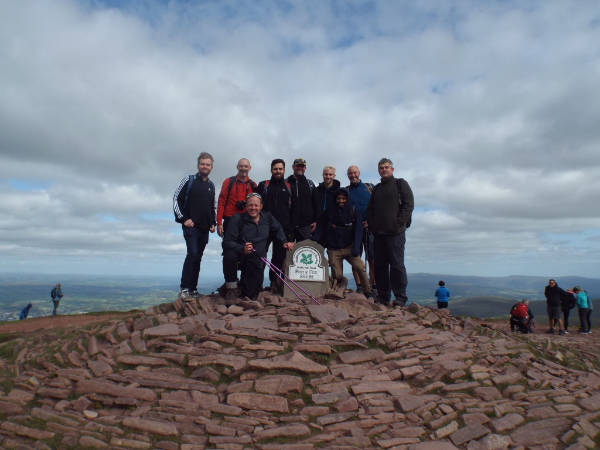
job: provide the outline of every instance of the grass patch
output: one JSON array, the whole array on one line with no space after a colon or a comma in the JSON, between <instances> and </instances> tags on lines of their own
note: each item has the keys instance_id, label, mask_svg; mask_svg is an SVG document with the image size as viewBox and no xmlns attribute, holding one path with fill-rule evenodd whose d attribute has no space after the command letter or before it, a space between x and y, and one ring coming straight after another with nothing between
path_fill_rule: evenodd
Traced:
<instances>
[{"instance_id":1,"label":"grass patch","mask_svg":"<svg viewBox=\"0 0 600 450\"><path fill-rule=\"evenodd\" d=\"M18 354L17 345L18 347L18 342L12 341L8 341L0 345L0 358L4 359L13 364Z\"/></svg>"}]
</instances>

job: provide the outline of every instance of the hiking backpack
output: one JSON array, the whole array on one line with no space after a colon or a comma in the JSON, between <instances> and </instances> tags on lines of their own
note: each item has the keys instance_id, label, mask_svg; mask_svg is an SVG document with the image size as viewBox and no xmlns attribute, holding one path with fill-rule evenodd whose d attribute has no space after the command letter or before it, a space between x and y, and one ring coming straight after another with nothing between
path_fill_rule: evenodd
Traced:
<instances>
[{"instance_id":1,"label":"hiking backpack","mask_svg":"<svg viewBox=\"0 0 600 450\"><path fill-rule=\"evenodd\" d=\"M528 307L529 306L524 303L521 302L517 304L512 313L514 317L521 319L523 319L527 318L528 314Z\"/></svg>"}]
</instances>

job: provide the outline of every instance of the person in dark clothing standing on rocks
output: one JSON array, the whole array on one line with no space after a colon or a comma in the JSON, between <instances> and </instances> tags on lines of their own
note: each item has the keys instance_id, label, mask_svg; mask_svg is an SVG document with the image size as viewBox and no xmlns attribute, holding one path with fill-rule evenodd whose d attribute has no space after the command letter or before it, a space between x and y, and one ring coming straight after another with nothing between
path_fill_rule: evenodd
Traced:
<instances>
[{"instance_id":1,"label":"person in dark clothing standing on rocks","mask_svg":"<svg viewBox=\"0 0 600 450\"><path fill-rule=\"evenodd\" d=\"M53 311L52 315L55 316L61 299L63 298L63 295L60 282L51 290L51 297L53 304Z\"/></svg>"},{"instance_id":2,"label":"person in dark clothing standing on rocks","mask_svg":"<svg viewBox=\"0 0 600 450\"><path fill-rule=\"evenodd\" d=\"M339 181L335 179L336 173L335 167L331 166L325 166L323 169L323 182L320 183L317 189L320 204L319 206L320 216L323 217L329 207L335 207L336 203L336 196L341 186Z\"/></svg>"},{"instance_id":3,"label":"person in dark clothing standing on rocks","mask_svg":"<svg viewBox=\"0 0 600 450\"><path fill-rule=\"evenodd\" d=\"M328 258L332 273L332 278L340 282L343 276L343 261L346 260L359 275L362 286L368 287L363 293L368 298L372 295L364 263L360 257L363 233L362 217L359 210L348 201L348 193L346 189L339 189L336 194L336 205L327 209L322 220L323 226L318 229L317 234L323 233L324 237L318 236L325 244L328 254Z\"/></svg>"},{"instance_id":4,"label":"person in dark clothing standing on rocks","mask_svg":"<svg viewBox=\"0 0 600 450\"><path fill-rule=\"evenodd\" d=\"M306 161L301 158L296 158L293 164L293 174L287 180L290 186L292 196L291 211L291 223L294 234L294 240L299 241L310 239L315 231L319 214L320 203L318 197L318 193L312 180L306 178L304 174L306 169Z\"/></svg>"},{"instance_id":5,"label":"person in dark clothing standing on rocks","mask_svg":"<svg viewBox=\"0 0 600 450\"><path fill-rule=\"evenodd\" d=\"M283 159L274 159L271 163L271 176L270 180L266 180L259 183L257 191L263 200L263 211L271 213L275 217L282 227L286 236L286 240L293 241L293 230L291 224L291 191L289 183L284 179L285 163ZM277 267L282 270L285 257L285 249L281 246L274 244L272 254L272 263ZM281 292L283 287L281 281L273 271L269 271L269 277L272 291ZM267 250L274 241L274 236L270 236L267 246Z\"/></svg>"},{"instance_id":6,"label":"person in dark clothing standing on rocks","mask_svg":"<svg viewBox=\"0 0 600 450\"><path fill-rule=\"evenodd\" d=\"M564 334L568 334L570 310L574 308L576 303L574 296L570 294L567 289L567 295L561 295L561 309L563 316Z\"/></svg>"},{"instance_id":7,"label":"person in dark clothing standing on rocks","mask_svg":"<svg viewBox=\"0 0 600 450\"><path fill-rule=\"evenodd\" d=\"M224 266L239 266L241 270L240 284L241 295L252 299L256 298L262 287L265 264L260 257L266 257L267 249L267 244L271 236L275 237L275 244L289 250L293 248L293 243L287 241L284 231L278 221L268 212L262 212L263 204L261 196L257 193L252 193L247 196L246 203L246 212L242 214L237 214L233 216L227 229L222 243L224 254ZM229 300L233 300L229 290L224 297Z\"/></svg>"},{"instance_id":8,"label":"person in dark clothing standing on rocks","mask_svg":"<svg viewBox=\"0 0 600 450\"><path fill-rule=\"evenodd\" d=\"M331 166L324 166L322 175L324 180L317 186L317 192L319 200L319 209L317 221L317 230L325 227L326 213L328 209L336 206L336 195L341 186L339 181L335 179L336 173L335 167ZM325 238L325 231L320 232L318 233L322 240ZM324 241L319 243L324 246Z\"/></svg>"},{"instance_id":9,"label":"person in dark clothing standing on rocks","mask_svg":"<svg viewBox=\"0 0 600 450\"><path fill-rule=\"evenodd\" d=\"M209 153L203 152L199 155L197 162L197 173L183 178L174 194L173 201L175 220L182 225L183 234L186 242L187 252L182 271L180 287L180 297L186 299L198 296L197 287L201 261L205 247L208 241L209 232L214 233L216 224L215 209L215 186L208 177L213 167L213 158Z\"/></svg>"},{"instance_id":10,"label":"person in dark clothing standing on rocks","mask_svg":"<svg viewBox=\"0 0 600 450\"><path fill-rule=\"evenodd\" d=\"M395 179L393 175L394 169L392 161L383 157L378 164L378 171L381 177L381 182L376 185L367 207L367 220L368 228L375 236L374 248L375 270L375 278L378 292L376 301L386 304L404 306L407 300L406 290L407 286L407 277L404 262L405 232L411 223L411 217L414 206L414 199L412 191L408 183L402 178ZM394 293L395 301L390 301L390 290Z\"/></svg>"},{"instance_id":11,"label":"person in dark clothing standing on rocks","mask_svg":"<svg viewBox=\"0 0 600 450\"><path fill-rule=\"evenodd\" d=\"M545 288L544 294L547 302L547 310L550 329L546 332L553 335L555 327L558 323L559 334L564 334L563 324L561 318L561 307L564 296L569 296L571 295L559 287L554 279L550 279L548 284Z\"/></svg>"}]
</instances>

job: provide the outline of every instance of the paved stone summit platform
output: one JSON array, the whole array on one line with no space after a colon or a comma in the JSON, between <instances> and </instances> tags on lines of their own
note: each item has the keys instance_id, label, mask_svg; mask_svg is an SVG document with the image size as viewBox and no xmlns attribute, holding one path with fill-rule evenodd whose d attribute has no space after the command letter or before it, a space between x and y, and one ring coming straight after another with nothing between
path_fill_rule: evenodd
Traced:
<instances>
[{"instance_id":1,"label":"paved stone summit platform","mask_svg":"<svg viewBox=\"0 0 600 450\"><path fill-rule=\"evenodd\" d=\"M563 340L512 334L472 320L453 317L446 312L418 306L390 309L370 303L362 295L349 294L341 301L323 300L322 307L263 293L256 302L241 299L232 306L219 297L206 296L192 302L177 301L152 308L127 319L113 319L83 327L40 331L0 339L0 448L79 448L238 449L387 448L402 449L526 449L598 448L600 427L600 371L584 350Z\"/></svg>"}]
</instances>

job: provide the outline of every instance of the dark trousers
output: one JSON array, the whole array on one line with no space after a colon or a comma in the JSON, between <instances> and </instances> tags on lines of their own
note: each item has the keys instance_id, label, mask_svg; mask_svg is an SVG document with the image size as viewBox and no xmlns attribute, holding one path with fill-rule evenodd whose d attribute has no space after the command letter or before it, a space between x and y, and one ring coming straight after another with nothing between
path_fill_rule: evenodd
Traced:
<instances>
[{"instance_id":1,"label":"dark trousers","mask_svg":"<svg viewBox=\"0 0 600 450\"><path fill-rule=\"evenodd\" d=\"M232 259L230 255L229 262L226 262L225 253L224 249L223 256L223 271L225 282L234 282L238 280L237 274L238 268L238 264L237 259L234 263L230 263ZM223 225L224 233L226 232L229 222L231 218L229 217L223 217Z\"/></svg>"},{"instance_id":2,"label":"dark trousers","mask_svg":"<svg viewBox=\"0 0 600 450\"><path fill-rule=\"evenodd\" d=\"M272 252L272 257L271 261L275 266L283 271L283 266L286 254L286 249L283 247L281 242L275 241L270 241L267 246L267 252L269 247L269 246L273 245ZM271 286L279 284L280 280L278 276L271 270L269 270L269 278Z\"/></svg>"},{"instance_id":3,"label":"dark trousers","mask_svg":"<svg viewBox=\"0 0 600 450\"><path fill-rule=\"evenodd\" d=\"M235 251L231 249L224 250L223 265L230 270L235 269L239 266L241 270L241 275L239 284L242 296L246 296L252 299L256 297L262 288L263 282L265 265L255 253L248 255L240 255ZM234 281L236 280L226 280L227 281Z\"/></svg>"},{"instance_id":4,"label":"dark trousers","mask_svg":"<svg viewBox=\"0 0 600 450\"><path fill-rule=\"evenodd\" d=\"M200 269L200 265L204 250L208 241L208 231L202 231L192 227L183 227L183 234L186 242L187 252L182 271L181 281L180 285L181 289L196 290Z\"/></svg>"},{"instance_id":5,"label":"dark trousers","mask_svg":"<svg viewBox=\"0 0 600 450\"><path fill-rule=\"evenodd\" d=\"M403 303L407 300L406 290L407 286L407 278L406 269L404 264L405 232L394 235L375 235L374 247L375 271L375 278L379 299L388 300L390 296L390 290L393 292L397 300Z\"/></svg>"},{"instance_id":6,"label":"dark trousers","mask_svg":"<svg viewBox=\"0 0 600 450\"><path fill-rule=\"evenodd\" d=\"M570 309L562 309L564 322L564 329L567 330L568 330L569 322Z\"/></svg>"},{"instance_id":7,"label":"dark trousers","mask_svg":"<svg viewBox=\"0 0 600 450\"><path fill-rule=\"evenodd\" d=\"M590 310L587 308L579 308L580 330L584 332L586 332L590 331L591 326L590 319Z\"/></svg>"},{"instance_id":8,"label":"dark trousers","mask_svg":"<svg viewBox=\"0 0 600 450\"><path fill-rule=\"evenodd\" d=\"M437 301L438 310L439 309L443 309L448 308L448 302L443 302Z\"/></svg>"},{"instance_id":9,"label":"dark trousers","mask_svg":"<svg viewBox=\"0 0 600 450\"><path fill-rule=\"evenodd\" d=\"M52 299L53 305L53 311L52 315L56 315L60 300L58 299Z\"/></svg>"}]
</instances>

